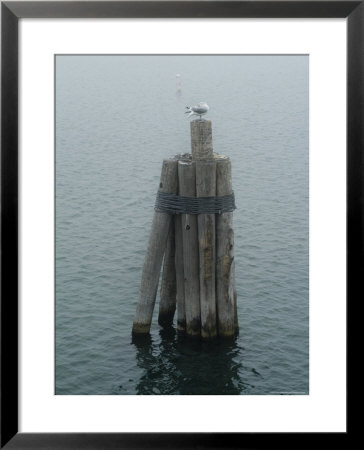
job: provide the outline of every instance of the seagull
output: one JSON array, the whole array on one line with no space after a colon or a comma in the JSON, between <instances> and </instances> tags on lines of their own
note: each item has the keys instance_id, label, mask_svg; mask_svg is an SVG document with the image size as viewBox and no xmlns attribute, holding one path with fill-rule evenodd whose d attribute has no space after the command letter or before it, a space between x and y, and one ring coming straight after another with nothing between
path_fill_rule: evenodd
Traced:
<instances>
[{"instance_id":1,"label":"seagull","mask_svg":"<svg viewBox=\"0 0 364 450\"><path fill-rule=\"evenodd\" d=\"M190 114L186 117L190 117L193 115L198 115L200 116L200 120L202 119L202 115L204 115L208 112L209 108L209 107L206 102L199 102L198 105L190 107L191 106L186 106L187 111L185 111L186 115L188 113Z\"/></svg>"}]
</instances>

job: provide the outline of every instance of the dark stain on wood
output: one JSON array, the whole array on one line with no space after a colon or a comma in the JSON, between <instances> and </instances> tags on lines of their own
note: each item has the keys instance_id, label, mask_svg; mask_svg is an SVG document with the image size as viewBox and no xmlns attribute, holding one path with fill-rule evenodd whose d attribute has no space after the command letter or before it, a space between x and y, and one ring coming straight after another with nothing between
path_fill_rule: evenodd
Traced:
<instances>
[{"instance_id":1,"label":"dark stain on wood","mask_svg":"<svg viewBox=\"0 0 364 450\"><path fill-rule=\"evenodd\" d=\"M193 318L190 322L187 327L187 334L191 335L192 336L199 336L200 334L201 326L200 319L199 317L197 318Z\"/></svg>"},{"instance_id":2,"label":"dark stain on wood","mask_svg":"<svg viewBox=\"0 0 364 450\"><path fill-rule=\"evenodd\" d=\"M205 322L201 329L201 333L203 338L211 339L217 337L216 318L216 314L212 313L209 313L206 318Z\"/></svg>"}]
</instances>

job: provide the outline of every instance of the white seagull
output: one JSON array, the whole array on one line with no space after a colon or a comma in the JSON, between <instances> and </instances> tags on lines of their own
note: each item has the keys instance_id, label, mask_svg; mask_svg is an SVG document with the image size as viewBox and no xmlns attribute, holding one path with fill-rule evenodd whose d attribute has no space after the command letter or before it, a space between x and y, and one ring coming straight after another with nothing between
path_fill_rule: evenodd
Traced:
<instances>
[{"instance_id":1,"label":"white seagull","mask_svg":"<svg viewBox=\"0 0 364 450\"><path fill-rule=\"evenodd\" d=\"M199 102L198 105L190 107L191 106L186 106L187 111L184 113L188 114L186 113L190 114L186 117L191 117L192 115L196 115L200 116L200 119L203 117L201 116L207 114L209 107L206 102Z\"/></svg>"}]
</instances>

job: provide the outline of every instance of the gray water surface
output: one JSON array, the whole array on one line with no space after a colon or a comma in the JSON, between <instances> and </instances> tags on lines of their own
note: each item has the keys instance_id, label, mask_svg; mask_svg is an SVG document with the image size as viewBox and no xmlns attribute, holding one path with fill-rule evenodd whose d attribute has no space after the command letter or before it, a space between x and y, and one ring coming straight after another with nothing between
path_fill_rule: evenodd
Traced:
<instances>
[{"instance_id":1,"label":"gray water surface","mask_svg":"<svg viewBox=\"0 0 364 450\"><path fill-rule=\"evenodd\" d=\"M56 61L56 394L309 394L309 310L308 233L309 229L308 138L308 56L68 56L58 55ZM132 342L131 330L163 158L190 151L189 121L184 114L185 105L194 105L205 100L210 106L208 117L212 122L214 151L227 155L232 159L233 181L237 209L234 214L236 276L240 335L232 342L192 343L176 335L175 328L164 330L157 324L158 304L155 309L150 337L140 342ZM182 91L176 92L176 73L181 75Z\"/></svg>"}]
</instances>

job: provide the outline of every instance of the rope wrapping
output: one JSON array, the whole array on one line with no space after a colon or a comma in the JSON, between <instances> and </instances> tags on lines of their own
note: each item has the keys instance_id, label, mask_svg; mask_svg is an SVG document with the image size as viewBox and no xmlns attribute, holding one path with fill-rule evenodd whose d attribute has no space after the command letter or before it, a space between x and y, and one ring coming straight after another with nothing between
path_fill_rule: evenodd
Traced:
<instances>
[{"instance_id":1,"label":"rope wrapping","mask_svg":"<svg viewBox=\"0 0 364 450\"><path fill-rule=\"evenodd\" d=\"M155 211L167 213L172 215L179 214L220 214L228 212L231 212L236 209L234 192L230 195L209 197L185 197L158 191L155 204Z\"/></svg>"}]
</instances>

